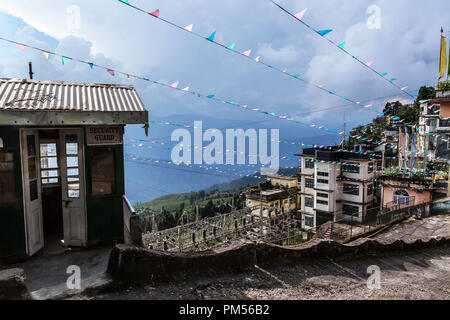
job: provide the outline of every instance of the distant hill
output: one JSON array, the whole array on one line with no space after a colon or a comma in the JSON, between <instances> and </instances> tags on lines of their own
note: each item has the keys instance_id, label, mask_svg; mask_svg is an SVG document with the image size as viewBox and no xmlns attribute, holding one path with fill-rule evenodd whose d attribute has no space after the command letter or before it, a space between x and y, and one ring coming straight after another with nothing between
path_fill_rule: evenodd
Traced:
<instances>
[{"instance_id":1,"label":"distant hill","mask_svg":"<svg viewBox=\"0 0 450 320\"><path fill-rule=\"evenodd\" d=\"M212 185L219 190L236 189L243 185L254 184L260 181L244 177L242 181L240 175L250 173L248 166L234 166L230 172L230 166L222 165L214 166L227 174L212 175L210 171L206 171L200 168L194 168L187 170L179 170L176 166L164 165L155 166L153 162L137 161L126 159L125 163L126 195L133 204L144 203L165 195L190 193L191 191L210 190ZM264 128L280 128L280 148L279 153L281 157L286 157L290 159L280 159L280 167L298 167L300 163L298 158L293 155L301 152L302 148L307 147L326 145L334 145L339 142L340 136L335 134L324 134L315 128L299 128L298 126L288 125L282 120L275 120L261 122L264 118L252 120L222 119L202 117L204 129L216 128L220 129L227 128L253 128L257 130ZM148 148L154 144L144 142L142 147L138 147L136 143L132 143L130 139L141 140L153 140L169 142L172 131L178 127L160 124L163 120L175 123L193 125L193 115L179 115L167 117L163 119L153 118L150 127L150 136L146 137L141 126L127 126L125 135L126 139L125 153L142 157L166 160L170 160L171 151L164 147ZM241 180L237 183L235 179Z\"/></svg>"},{"instance_id":2,"label":"distant hill","mask_svg":"<svg viewBox=\"0 0 450 320\"><path fill-rule=\"evenodd\" d=\"M157 218L158 230L174 227L184 222L195 220L195 210L198 205L200 218L212 216L218 213L225 213L230 212L233 204L238 209L243 208L245 204L244 193L248 186L256 185L266 180L253 177L243 177L227 183L217 184L205 190L195 192L172 194L157 198L149 202L143 203L135 206L136 210L140 214L144 232L151 231L151 218L154 214ZM292 176L296 174L296 169L279 169L279 174ZM258 172L254 176L261 176Z\"/></svg>"},{"instance_id":3,"label":"distant hill","mask_svg":"<svg viewBox=\"0 0 450 320\"><path fill-rule=\"evenodd\" d=\"M265 179L260 179L252 177L243 177L232 181L228 183L217 184L212 186L205 191L209 192L214 191L232 191L244 188L253 185L257 185ZM297 170L298 169L284 168L279 170L279 174L283 175L292 176L296 174ZM259 177L262 176L258 173L254 174Z\"/></svg>"}]
</instances>

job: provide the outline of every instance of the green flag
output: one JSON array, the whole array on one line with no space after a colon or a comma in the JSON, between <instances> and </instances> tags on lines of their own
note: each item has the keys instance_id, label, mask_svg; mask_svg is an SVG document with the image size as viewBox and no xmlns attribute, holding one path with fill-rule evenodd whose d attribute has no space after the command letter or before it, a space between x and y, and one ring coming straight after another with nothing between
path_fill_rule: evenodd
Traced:
<instances>
[{"instance_id":1,"label":"green flag","mask_svg":"<svg viewBox=\"0 0 450 320\"><path fill-rule=\"evenodd\" d=\"M68 57L62 56L62 63L63 65L68 61L73 59L69 57Z\"/></svg>"}]
</instances>

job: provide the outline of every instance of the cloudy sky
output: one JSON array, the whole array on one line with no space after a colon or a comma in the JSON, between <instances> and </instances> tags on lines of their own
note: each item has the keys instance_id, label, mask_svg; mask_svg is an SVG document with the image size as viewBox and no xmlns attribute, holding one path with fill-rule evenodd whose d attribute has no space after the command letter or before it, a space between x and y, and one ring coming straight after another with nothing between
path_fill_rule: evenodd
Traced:
<instances>
[{"instance_id":1,"label":"cloudy sky","mask_svg":"<svg viewBox=\"0 0 450 320\"><path fill-rule=\"evenodd\" d=\"M114 0L13 0L0 0L0 36L127 72L170 83L180 80L180 86L188 86L197 91L293 117L300 120L324 125L333 129L341 128L344 110L351 126L369 122L376 113L353 106L337 108L321 112L317 110L346 105L345 101L250 61L130 8ZM217 30L216 41L228 44L236 43L236 50L253 49L253 56L259 55L263 61L302 76L356 101L369 101L374 98L389 96L393 99L406 99L406 96L274 6L267 0L130 0L130 2L149 11L160 9L161 17L183 26L194 24L194 31L206 36ZM335 29L328 37L339 43L346 41L346 49L364 61L374 61L374 68L398 79L398 84L413 90L423 85L436 85L439 48L439 31L442 24L449 31L448 18L450 4L449 0L369 0L277 0L294 13L308 7L304 20L317 29ZM32 60L36 78L72 81L107 82L129 83L135 85L152 117L167 118L178 114L190 114L193 121L208 117L221 119L264 120L264 116L165 88L119 77L112 77L103 70L91 70L85 65L72 63L62 66L61 61L55 58L46 61L43 54L29 50L24 55L13 45L0 41L0 76L14 78L27 77L27 62ZM366 10L375 4L380 10L380 29L368 28L367 21L371 16ZM277 121L266 125L274 127L290 126L298 136L311 136L312 129L297 127L287 121ZM388 98L371 101L380 112Z\"/></svg>"}]
</instances>

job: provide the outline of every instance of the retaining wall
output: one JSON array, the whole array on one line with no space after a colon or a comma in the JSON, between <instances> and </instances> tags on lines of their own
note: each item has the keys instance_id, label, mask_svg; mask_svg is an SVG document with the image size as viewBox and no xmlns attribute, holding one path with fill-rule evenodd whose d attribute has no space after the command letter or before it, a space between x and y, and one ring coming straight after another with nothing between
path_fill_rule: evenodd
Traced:
<instances>
[{"instance_id":1,"label":"retaining wall","mask_svg":"<svg viewBox=\"0 0 450 320\"><path fill-rule=\"evenodd\" d=\"M305 259L318 258L353 257L368 254L415 250L435 247L450 244L450 236L443 238L428 238L411 241L399 240L388 242L371 239L361 239L356 243L346 245L330 240L315 240L299 246L285 247L264 243L256 243L248 241L244 241L229 247L212 252L190 254L174 253L169 253L151 250L124 245L118 245L112 250L108 265L108 272L115 280L144 283L153 280L172 280L180 277L213 274L238 272L253 268L256 265L270 265L284 263L298 263Z\"/></svg>"}]
</instances>

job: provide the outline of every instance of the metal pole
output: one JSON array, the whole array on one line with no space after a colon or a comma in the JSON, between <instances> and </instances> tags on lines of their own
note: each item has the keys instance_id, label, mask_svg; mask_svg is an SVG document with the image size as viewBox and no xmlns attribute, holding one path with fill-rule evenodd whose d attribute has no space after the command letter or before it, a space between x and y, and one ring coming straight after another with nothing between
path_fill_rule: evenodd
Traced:
<instances>
[{"instance_id":1,"label":"metal pole","mask_svg":"<svg viewBox=\"0 0 450 320\"><path fill-rule=\"evenodd\" d=\"M182 252L182 247L181 234L181 230L179 226L177 231L178 233L178 242L179 252Z\"/></svg>"},{"instance_id":2,"label":"metal pole","mask_svg":"<svg viewBox=\"0 0 450 320\"><path fill-rule=\"evenodd\" d=\"M152 217L152 233L156 233L157 231L157 227L156 223L155 214L153 214Z\"/></svg>"},{"instance_id":3,"label":"metal pole","mask_svg":"<svg viewBox=\"0 0 450 320\"><path fill-rule=\"evenodd\" d=\"M260 237L262 240L263 234L263 212L262 195L262 190L260 190L260 212L259 216L260 220Z\"/></svg>"},{"instance_id":4,"label":"metal pole","mask_svg":"<svg viewBox=\"0 0 450 320\"><path fill-rule=\"evenodd\" d=\"M29 73L30 79L33 79L33 75L34 75L32 68L32 62L29 62Z\"/></svg>"},{"instance_id":5,"label":"metal pole","mask_svg":"<svg viewBox=\"0 0 450 320\"><path fill-rule=\"evenodd\" d=\"M288 223L287 230L287 237L288 235L287 244L289 247L290 243L290 226L291 222L290 209L290 197L288 193L288 210L287 215L288 213L287 222Z\"/></svg>"},{"instance_id":6,"label":"metal pole","mask_svg":"<svg viewBox=\"0 0 450 320\"><path fill-rule=\"evenodd\" d=\"M199 206L196 206L196 222L200 221L199 220Z\"/></svg>"}]
</instances>

